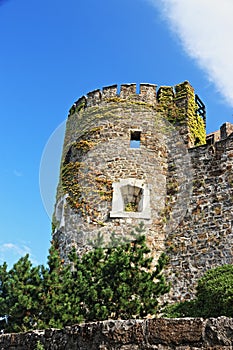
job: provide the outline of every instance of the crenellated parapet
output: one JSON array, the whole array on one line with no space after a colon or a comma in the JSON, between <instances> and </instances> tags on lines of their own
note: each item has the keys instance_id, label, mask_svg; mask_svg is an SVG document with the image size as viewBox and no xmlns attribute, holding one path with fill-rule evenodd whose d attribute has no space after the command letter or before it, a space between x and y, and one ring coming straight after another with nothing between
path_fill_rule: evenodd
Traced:
<instances>
[{"instance_id":1,"label":"crenellated parapet","mask_svg":"<svg viewBox=\"0 0 233 350\"><path fill-rule=\"evenodd\" d=\"M144 83L140 84L139 93L137 93L137 87L135 83L131 84L122 84L119 89L119 94L118 91L118 87L116 84L114 85L103 87L103 90L98 89L87 93L87 96L83 96L76 101L70 111L70 115L84 107L85 108L104 104L108 102L115 101L124 101L126 100L143 102L152 105L157 105L157 100L156 85L152 84Z\"/></svg>"},{"instance_id":2,"label":"crenellated parapet","mask_svg":"<svg viewBox=\"0 0 233 350\"><path fill-rule=\"evenodd\" d=\"M155 106L159 103L174 103L178 105L178 106L182 103L187 100L194 91L188 81L183 83L179 84L174 87L170 86L160 86L157 92L157 85L153 84L145 83L141 83L139 86L139 92L137 92L137 86L135 83L129 84L123 84L119 86L116 84L109 86L103 87L101 91L101 89L97 89L87 93L87 96L83 96L76 101L70 111L70 115L76 110L83 107L89 107L99 105L103 103L120 100L139 101Z\"/></svg>"},{"instance_id":3,"label":"crenellated parapet","mask_svg":"<svg viewBox=\"0 0 233 350\"><path fill-rule=\"evenodd\" d=\"M133 83L131 84L113 85L104 87L90 92L78 99L71 108L68 115L71 115L87 108L105 106L110 103L130 103L143 104L155 110L170 122L179 128L184 140L188 147L192 147L196 145L200 145L205 143L205 107L198 96L199 106L197 103L197 96L195 93L193 88L188 81L172 86L160 86L157 92L157 84L141 83L137 90L137 85Z\"/></svg>"},{"instance_id":4,"label":"crenellated parapet","mask_svg":"<svg viewBox=\"0 0 233 350\"><path fill-rule=\"evenodd\" d=\"M139 92L137 92L137 86L135 83L123 84L119 86L116 84L109 86L103 87L101 91L101 89L97 89L90 92L84 97L88 106L92 106L112 98L129 99L142 101L153 104L161 101L165 95L170 97L170 102L177 101L188 97L194 90L188 81L182 83L174 86L160 86L157 92L157 84L141 83L139 86ZM76 107L80 103L82 103L82 97L75 102Z\"/></svg>"}]
</instances>

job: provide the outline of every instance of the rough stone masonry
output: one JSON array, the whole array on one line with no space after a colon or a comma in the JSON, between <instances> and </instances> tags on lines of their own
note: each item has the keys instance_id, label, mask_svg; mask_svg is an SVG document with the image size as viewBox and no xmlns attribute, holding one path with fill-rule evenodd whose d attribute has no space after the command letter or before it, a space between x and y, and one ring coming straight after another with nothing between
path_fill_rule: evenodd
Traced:
<instances>
[{"instance_id":1,"label":"rough stone masonry","mask_svg":"<svg viewBox=\"0 0 233 350\"><path fill-rule=\"evenodd\" d=\"M61 254L65 260L73 246L81 255L93 246L99 233L104 237L105 244L111 244L110 238L113 231L120 241L124 239L132 239L131 231L142 222L147 241L155 261L164 250L171 258L165 274L173 286L168 297L171 300L184 300L193 296L197 280L207 269L227 263L232 263L233 254L232 249L233 235L232 231L233 171L233 124L225 123L220 130L210 135L206 135L205 106L187 81L173 87L162 86L158 90L154 84L141 84L138 92L135 84L121 85L120 89L115 85L93 91L82 97L71 107L67 121L61 165L61 170L53 221L53 238L58 242Z\"/></svg>"},{"instance_id":2,"label":"rough stone masonry","mask_svg":"<svg viewBox=\"0 0 233 350\"><path fill-rule=\"evenodd\" d=\"M40 331L33 331L25 333L7 334L0 336L0 350L34 350L39 348L38 344L46 350L147 350L151 349L158 350L233 350L233 320L225 317L220 317L216 319L210 319L204 320L200 318L194 319L163 319L139 320L111 320L100 322L76 325L59 330L51 329Z\"/></svg>"}]
</instances>

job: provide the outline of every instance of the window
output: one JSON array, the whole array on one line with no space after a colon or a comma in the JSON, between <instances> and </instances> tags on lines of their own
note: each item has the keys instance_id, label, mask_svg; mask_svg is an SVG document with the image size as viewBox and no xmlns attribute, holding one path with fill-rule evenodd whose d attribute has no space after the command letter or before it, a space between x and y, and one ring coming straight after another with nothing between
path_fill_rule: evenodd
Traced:
<instances>
[{"instance_id":1,"label":"window","mask_svg":"<svg viewBox=\"0 0 233 350\"><path fill-rule=\"evenodd\" d=\"M144 183L144 181L133 178L129 178L127 179L123 179L118 182L113 183L113 189L112 210L110 213L110 218L129 217L146 219L150 219L151 215L150 200L150 185Z\"/></svg>"},{"instance_id":2,"label":"window","mask_svg":"<svg viewBox=\"0 0 233 350\"><path fill-rule=\"evenodd\" d=\"M124 205L124 211L129 212L138 212L142 211L143 191L143 189L139 187L128 184L129 185L122 186L121 189L121 194L123 199Z\"/></svg>"},{"instance_id":3,"label":"window","mask_svg":"<svg viewBox=\"0 0 233 350\"><path fill-rule=\"evenodd\" d=\"M140 148L140 145L141 131L137 130L133 130L131 131L130 140L130 148Z\"/></svg>"}]
</instances>

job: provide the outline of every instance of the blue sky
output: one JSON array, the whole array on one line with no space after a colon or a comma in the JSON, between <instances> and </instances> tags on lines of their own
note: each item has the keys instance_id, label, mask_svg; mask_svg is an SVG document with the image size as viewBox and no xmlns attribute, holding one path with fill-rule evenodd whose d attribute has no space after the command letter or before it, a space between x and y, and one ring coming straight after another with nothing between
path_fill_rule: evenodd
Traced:
<instances>
[{"instance_id":1,"label":"blue sky","mask_svg":"<svg viewBox=\"0 0 233 350\"><path fill-rule=\"evenodd\" d=\"M20 0L0 1L0 66L1 158L0 187L1 199L0 263L6 261L10 265L26 253L30 254L32 261L36 264L45 263L51 238L51 220L47 212L51 213L57 179L64 123L71 105L81 96L94 89L113 84L146 82L161 85L174 85L188 79L207 107L207 132L213 131L226 121L233 122L233 90L232 67L233 55L231 42L233 6L230 0L176 0L87 0L83 1L73 0Z\"/></svg>"}]
</instances>

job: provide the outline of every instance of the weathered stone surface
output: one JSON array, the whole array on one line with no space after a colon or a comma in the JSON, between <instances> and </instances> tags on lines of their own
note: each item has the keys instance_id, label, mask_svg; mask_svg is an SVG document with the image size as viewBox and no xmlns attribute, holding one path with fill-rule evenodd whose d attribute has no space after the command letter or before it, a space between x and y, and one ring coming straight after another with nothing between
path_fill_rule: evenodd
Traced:
<instances>
[{"instance_id":1,"label":"weathered stone surface","mask_svg":"<svg viewBox=\"0 0 233 350\"><path fill-rule=\"evenodd\" d=\"M122 85L118 94L116 85L93 91L78 100L71 109L67 122L56 208L54 218L54 229L53 238L58 240L62 256L66 259L73 246L81 254L92 248L89 242L94 242L99 233L104 237L105 243L110 243L110 233L114 232L119 239L132 238L131 231L143 221L148 244L155 262L163 250L170 256L170 262L165 274L173 287L166 299L172 301L188 300L194 296L197 281L207 269L233 262L233 210L233 124L225 123L220 130L208 136L205 144L205 125L196 111L195 94L193 89L187 81L174 87L161 86L156 94L156 85L142 84L138 94L135 83ZM124 189L119 185L124 181L130 183L136 181L140 182L141 197L134 200L130 188ZM136 149L130 148L131 134L140 135L140 147ZM116 205L112 201L121 196L121 201ZM115 196L111 195L117 188L119 193ZM142 205L142 200L147 199L147 206ZM202 146L194 147L197 143ZM126 211L130 206L131 212Z\"/></svg>"},{"instance_id":2,"label":"weathered stone surface","mask_svg":"<svg viewBox=\"0 0 233 350\"><path fill-rule=\"evenodd\" d=\"M183 344L197 344L202 341L203 323L203 319L160 319L156 322L153 320L148 320L148 342L151 344L157 344L155 343L167 345L172 344L176 345Z\"/></svg>"},{"instance_id":3,"label":"weathered stone surface","mask_svg":"<svg viewBox=\"0 0 233 350\"><path fill-rule=\"evenodd\" d=\"M213 343L220 346L231 346L232 348L233 342L233 320L225 317L219 317L218 319L212 318L207 321L205 329L205 339L208 344L213 344Z\"/></svg>"},{"instance_id":4,"label":"weathered stone surface","mask_svg":"<svg viewBox=\"0 0 233 350\"><path fill-rule=\"evenodd\" d=\"M188 150L191 157L193 172L193 184L192 193L186 213L179 225L174 232L168 232L166 239L167 252L170 257L170 265L167 274L173 286L173 291L171 291L169 298L179 301L180 300L189 299L194 296L196 283L205 271L214 267L225 264L232 264L233 260L233 251L232 247L233 239L233 232L232 228L233 218L233 176L232 172L233 166L231 154L233 147L233 134L211 146L207 145Z\"/></svg>"},{"instance_id":5,"label":"weathered stone surface","mask_svg":"<svg viewBox=\"0 0 233 350\"><path fill-rule=\"evenodd\" d=\"M107 321L71 326L61 330L51 329L43 331L36 331L24 333L12 334L5 334L0 336L0 350L36 350L38 341L43 346L45 350L117 350L175 350L228 350L232 349L233 339L233 321L225 317L207 320L199 319L167 319Z\"/></svg>"}]
</instances>

